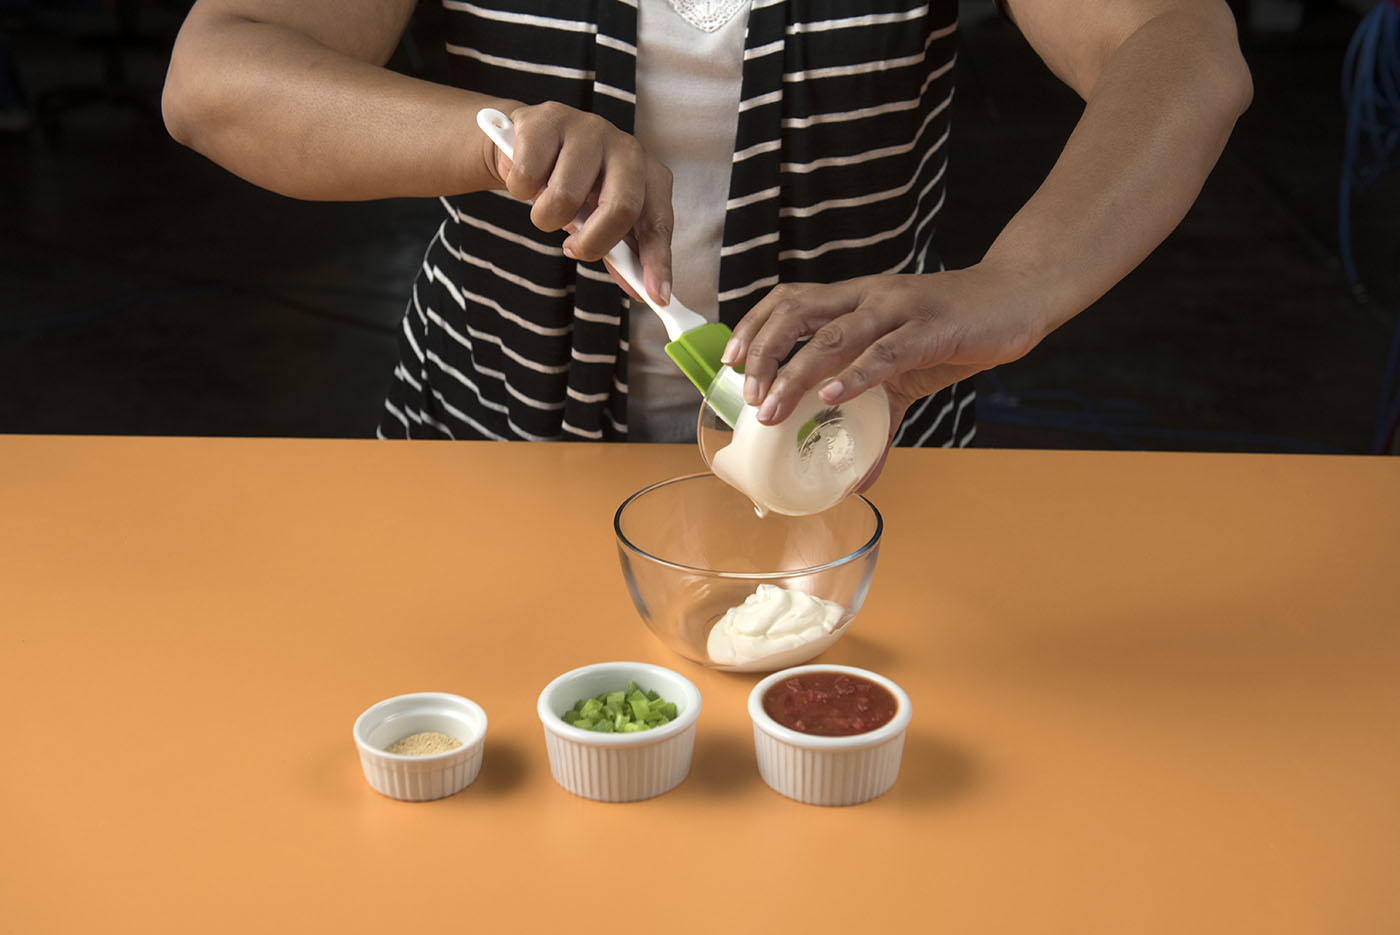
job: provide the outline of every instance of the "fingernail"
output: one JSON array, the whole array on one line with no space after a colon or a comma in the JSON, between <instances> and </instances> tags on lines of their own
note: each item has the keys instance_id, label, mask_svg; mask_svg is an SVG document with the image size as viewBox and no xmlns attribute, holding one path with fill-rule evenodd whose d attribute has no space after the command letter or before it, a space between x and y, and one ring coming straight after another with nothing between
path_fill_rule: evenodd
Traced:
<instances>
[{"instance_id":1,"label":"fingernail","mask_svg":"<svg viewBox=\"0 0 1400 935\"><path fill-rule=\"evenodd\" d=\"M832 380L824 385L820 390L818 394L822 400L828 403L833 403L840 399L844 392L844 387L842 383L836 380Z\"/></svg>"},{"instance_id":2,"label":"fingernail","mask_svg":"<svg viewBox=\"0 0 1400 935\"><path fill-rule=\"evenodd\" d=\"M739 347L739 343L736 337L731 337L727 343L721 355L721 363L728 365L732 365L736 359Z\"/></svg>"},{"instance_id":3,"label":"fingernail","mask_svg":"<svg viewBox=\"0 0 1400 935\"><path fill-rule=\"evenodd\" d=\"M764 401L758 412L757 417L760 422L767 423L772 419L777 409L777 402L771 395Z\"/></svg>"},{"instance_id":4,"label":"fingernail","mask_svg":"<svg viewBox=\"0 0 1400 935\"><path fill-rule=\"evenodd\" d=\"M562 249L565 256L573 260L577 260L578 258L572 250L570 246L564 245Z\"/></svg>"},{"instance_id":5,"label":"fingernail","mask_svg":"<svg viewBox=\"0 0 1400 935\"><path fill-rule=\"evenodd\" d=\"M668 304L671 300L671 291L672 287L670 281L663 281L659 289L661 304Z\"/></svg>"},{"instance_id":6,"label":"fingernail","mask_svg":"<svg viewBox=\"0 0 1400 935\"><path fill-rule=\"evenodd\" d=\"M754 377L750 376L745 378L744 387L744 398L747 405L755 405L758 401L758 386L757 381Z\"/></svg>"}]
</instances>

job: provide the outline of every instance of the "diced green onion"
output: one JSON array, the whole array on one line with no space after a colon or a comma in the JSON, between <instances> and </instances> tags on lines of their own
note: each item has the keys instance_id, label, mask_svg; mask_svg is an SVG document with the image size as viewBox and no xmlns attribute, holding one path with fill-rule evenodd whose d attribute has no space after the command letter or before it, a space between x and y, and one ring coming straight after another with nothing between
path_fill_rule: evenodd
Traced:
<instances>
[{"instance_id":1,"label":"diced green onion","mask_svg":"<svg viewBox=\"0 0 1400 935\"><path fill-rule=\"evenodd\" d=\"M590 698L581 699L561 716L565 722L581 729L607 733L615 732L632 733L664 725L677 717L678 711L676 703L664 701L655 690L642 690L635 682L629 681L622 691L605 692Z\"/></svg>"}]
</instances>

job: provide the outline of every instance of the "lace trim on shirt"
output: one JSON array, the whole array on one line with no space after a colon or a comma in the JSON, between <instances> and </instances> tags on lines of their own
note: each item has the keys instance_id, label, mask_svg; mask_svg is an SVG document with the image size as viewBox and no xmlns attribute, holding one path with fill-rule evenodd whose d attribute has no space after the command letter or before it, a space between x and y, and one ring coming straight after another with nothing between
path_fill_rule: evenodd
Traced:
<instances>
[{"instance_id":1,"label":"lace trim on shirt","mask_svg":"<svg viewBox=\"0 0 1400 935\"><path fill-rule=\"evenodd\" d=\"M713 32L728 23L738 11L747 5L748 0L666 0L672 9L692 26L706 32Z\"/></svg>"}]
</instances>

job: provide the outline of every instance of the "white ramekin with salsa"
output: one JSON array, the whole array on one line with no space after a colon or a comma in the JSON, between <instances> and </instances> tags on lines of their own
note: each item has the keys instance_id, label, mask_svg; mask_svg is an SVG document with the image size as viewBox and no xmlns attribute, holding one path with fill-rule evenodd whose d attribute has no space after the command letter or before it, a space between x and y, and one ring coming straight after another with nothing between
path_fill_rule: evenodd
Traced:
<instances>
[{"instance_id":1,"label":"white ramekin with salsa","mask_svg":"<svg viewBox=\"0 0 1400 935\"><path fill-rule=\"evenodd\" d=\"M913 710L907 694L896 683L874 672L849 666L815 664L789 668L772 674L757 683L749 695L748 708L754 727L755 750L760 774L772 789L799 802L820 805L853 805L878 797L890 788L898 775L905 733Z\"/></svg>"}]
</instances>

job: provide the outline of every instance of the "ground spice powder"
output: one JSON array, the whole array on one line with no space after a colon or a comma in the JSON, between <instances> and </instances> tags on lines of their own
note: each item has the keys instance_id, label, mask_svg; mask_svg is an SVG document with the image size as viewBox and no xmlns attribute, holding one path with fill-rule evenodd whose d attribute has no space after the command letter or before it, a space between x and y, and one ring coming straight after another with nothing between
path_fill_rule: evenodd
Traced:
<instances>
[{"instance_id":1,"label":"ground spice powder","mask_svg":"<svg viewBox=\"0 0 1400 935\"><path fill-rule=\"evenodd\" d=\"M413 756L423 756L443 753L462 746L459 741L444 733L433 731L423 731L405 736L387 747L386 752L393 754Z\"/></svg>"}]
</instances>

